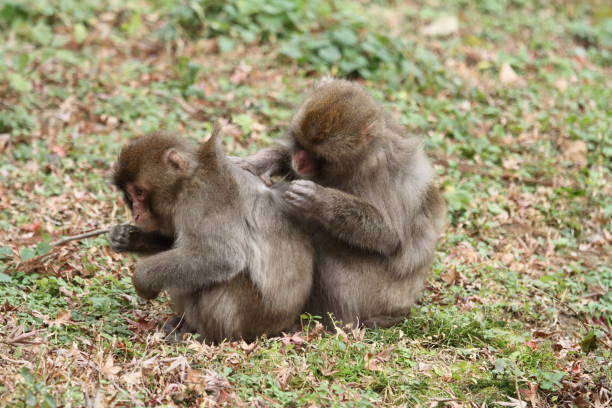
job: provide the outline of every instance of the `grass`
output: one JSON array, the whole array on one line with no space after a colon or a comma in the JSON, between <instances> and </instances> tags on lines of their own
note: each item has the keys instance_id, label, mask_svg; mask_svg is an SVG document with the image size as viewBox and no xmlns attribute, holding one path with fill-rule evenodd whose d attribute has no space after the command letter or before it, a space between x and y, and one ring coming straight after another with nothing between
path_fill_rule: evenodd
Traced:
<instances>
[{"instance_id":1,"label":"grass","mask_svg":"<svg viewBox=\"0 0 612 408\"><path fill-rule=\"evenodd\" d=\"M611 226L612 88L612 9L605 1L399 1L349 2L339 1L211 2L196 0L74 1L0 0L0 345L0 406L235 406L601 407L610 402L612 298ZM61 237L125 222L130 217L109 182L111 165L126 139L161 128L200 140L209 135L212 121L223 117L235 125L225 141L226 150L243 156L272 142L287 125L293 107L316 78L329 74L359 79L410 131L423 135L449 206L449 220L423 300L403 324L382 331L341 328L326 334L312 317L303 331L248 344L240 342L209 346L193 341L168 346L158 331L171 312L164 298L145 303L136 296L130 279L134 258L111 253L104 235L55 247L49 244ZM459 28L432 36L422 29L446 16L455 16Z\"/></svg>"}]
</instances>

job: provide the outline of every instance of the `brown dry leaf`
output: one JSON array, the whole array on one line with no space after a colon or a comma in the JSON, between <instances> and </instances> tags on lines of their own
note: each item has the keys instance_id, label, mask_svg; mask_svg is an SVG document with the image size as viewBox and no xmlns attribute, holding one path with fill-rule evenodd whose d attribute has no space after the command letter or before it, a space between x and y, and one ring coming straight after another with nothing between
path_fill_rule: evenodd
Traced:
<instances>
[{"instance_id":1,"label":"brown dry leaf","mask_svg":"<svg viewBox=\"0 0 612 408\"><path fill-rule=\"evenodd\" d=\"M532 407L537 407L539 402L538 397L538 385L539 384L530 382L529 384L529 388L527 389L523 389L519 390L520 394L526 399L530 401Z\"/></svg>"},{"instance_id":2,"label":"brown dry leaf","mask_svg":"<svg viewBox=\"0 0 612 408\"><path fill-rule=\"evenodd\" d=\"M359 342L363 340L365 336L365 329L361 328L355 328L351 330L351 334L352 334L354 339Z\"/></svg>"},{"instance_id":3,"label":"brown dry leaf","mask_svg":"<svg viewBox=\"0 0 612 408\"><path fill-rule=\"evenodd\" d=\"M142 372L139 370L123 375L121 378L124 382L130 385L137 385L141 382L142 376Z\"/></svg>"},{"instance_id":4,"label":"brown dry leaf","mask_svg":"<svg viewBox=\"0 0 612 408\"><path fill-rule=\"evenodd\" d=\"M71 313L68 311L61 311L56 314L56 319L49 322L48 321L49 327L58 327L63 326L71 322Z\"/></svg>"},{"instance_id":5,"label":"brown dry leaf","mask_svg":"<svg viewBox=\"0 0 612 408\"><path fill-rule=\"evenodd\" d=\"M502 160L502 165L505 169L512 170L517 170L519 169L522 162L522 159L519 157L512 156L506 158Z\"/></svg>"},{"instance_id":6,"label":"brown dry leaf","mask_svg":"<svg viewBox=\"0 0 612 408\"><path fill-rule=\"evenodd\" d=\"M511 84L518 83L521 79L516 73L513 69L510 64L506 63L504 63L501 68L499 73L499 77L500 81L504 84Z\"/></svg>"},{"instance_id":7,"label":"brown dry leaf","mask_svg":"<svg viewBox=\"0 0 612 408\"><path fill-rule=\"evenodd\" d=\"M344 330L339 327L336 326L335 328L336 330L336 335L342 339L343 341L347 341L348 340L348 336Z\"/></svg>"},{"instance_id":8,"label":"brown dry leaf","mask_svg":"<svg viewBox=\"0 0 612 408\"><path fill-rule=\"evenodd\" d=\"M555 87L561 92L565 92L567 90L568 84L567 80L564 78L558 78L554 83Z\"/></svg>"},{"instance_id":9,"label":"brown dry leaf","mask_svg":"<svg viewBox=\"0 0 612 408\"><path fill-rule=\"evenodd\" d=\"M8 147L10 142L10 134L0 134L0 154L3 154Z\"/></svg>"},{"instance_id":10,"label":"brown dry leaf","mask_svg":"<svg viewBox=\"0 0 612 408\"><path fill-rule=\"evenodd\" d=\"M58 156L62 158L65 158L67 155L66 148L60 145L52 145L49 150L56 154Z\"/></svg>"},{"instance_id":11,"label":"brown dry leaf","mask_svg":"<svg viewBox=\"0 0 612 408\"><path fill-rule=\"evenodd\" d=\"M22 346L42 344L45 342L35 336L43 330L33 330L29 332L24 333L22 326L17 326L13 331L8 334L2 342L9 345L16 346Z\"/></svg>"},{"instance_id":12,"label":"brown dry leaf","mask_svg":"<svg viewBox=\"0 0 612 408\"><path fill-rule=\"evenodd\" d=\"M257 345L258 344L254 342L250 343L246 343L243 339L240 344L240 347L247 355L251 353L256 349Z\"/></svg>"},{"instance_id":13,"label":"brown dry leaf","mask_svg":"<svg viewBox=\"0 0 612 408\"><path fill-rule=\"evenodd\" d=\"M224 377L220 375L215 371L210 369L208 369L202 374L202 378L205 383L205 390L210 392L217 393L221 391L230 389L231 386L228 380Z\"/></svg>"},{"instance_id":14,"label":"brown dry leaf","mask_svg":"<svg viewBox=\"0 0 612 408\"><path fill-rule=\"evenodd\" d=\"M317 321L315 325L308 333L308 340L319 339L321 338L325 331L325 328L322 323L318 322Z\"/></svg>"},{"instance_id":15,"label":"brown dry leaf","mask_svg":"<svg viewBox=\"0 0 612 408\"><path fill-rule=\"evenodd\" d=\"M293 373L293 369L292 368L287 366L283 366L278 370L275 377L279 385L282 390L287 390L287 386L289 378L290 378Z\"/></svg>"},{"instance_id":16,"label":"brown dry leaf","mask_svg":"<svg viewBox=\"0 0 612 408\"><path fill-rule=\"evenodd\" d=\"M121 367L115 366L114 364L114 360L111 354L109 354L109 355L100 369L100 372L104 374L106 376L110 378L114 378L121 370Z\"/></svg>"},{"instance_id":17,"label":"brown dry leaf","mask_svg":"<svg viewBox=\"0 0 612 408\"><path fill-rule=\"evenodd\" d=\"M453 15L449 15L440 17L428 25L424 27L420 30L421 34L427 36L447 36L458 32L459 28L459 21L457 17Z\"/></svg>"},{"instance_id":18,"label":"brown dry leaf","mask_svg":"<svg viewBox=\"0 0 612 408\"><path fill-rule=\"evenodd\" d=\"M201 370L193 369L189 368L187 372L186 380L185 381L190 384L203 384L205 383L204 378L204 374Z\"/></svg>"},{"instance_id":19,"label":"brown dry leaf","mask_svg":"<svg viewBox=\"0 0 612 408\"><path fill-rule=\"evenodd\" d=\"M25 225L21 227L22 230L34 233L39 232L42 226L42 222L40 221L35 221L33 222Z\"/></svg>"},{"instance_id":20,"label":"brown dry leaf","mask_svg":"<svg viewBox=\"0 0 612 408\"><path fill-rule=\"evenodd\" d=\"M239 84L245 81L248 77L252 69L252 67L244 62L245 61L241 61L239 65L232 74L230 78L230 81L234 84Z\"/></svg>"},{"instance_id":21,"label":"brown dry leaf","mask_svg":"<svg viewBox=\"0 0 612 408\"><path fill-rule=\"evenodd\" d=\"M580 167L586 166L587 162L587 146L585 142L581 140L569 140L562 143L562 151L563 158L567 160Z\"/></svg>"},{"instance_id":22,"label":"brown dry leaf","mask_svg":"<svg viewBox=\"0 0 612 408\"><path fill-rule=\"evenodd\" d=\"M508 396L509 400L509 401L505 402L501 401L496 401L496 403L502 406L508 407L519 408L526 408L528 407L527 402L517 399Z\"/></svg>"},{"instance_id":23,"label":"brown dry leaf","mask_svg":"<svg viewBox=\"0 0 612 408\"><path fill-rule=\"evenodd\" d=\"M149 321L147 321L145 317L140 317L137 321L133 321L128 319L126 319L129 324L129 328L133 333L137 334L151 331L155 326L155 322Z\"/></svg>"},{"instance_id":24,"label":"brown dry leaf","mask_svg":"<svg viewBox=\"0 0 612 408\"><path fill-rule=\"evenodd\" d=\"M283 335L280 340L282 344L286 345L293 344L299 346L303 345L307 343L306 339L300 335L302 333L300 332L296 332L290 336L286 334Z\"/></svg>"},{"instance_id":25,"label":"brown dry leaf","mask_svg":"<svg viewBox=\"0 0 612 408\"><path fill-rule=\"evenodd\" d=\"M374 355L368 352L365 357L365 368L371 371L382 371L384 363L388 361L390 357L391 349L386 349Z\"/></svg>"},{"instance_id":26,"label":"brown dry leaf","mask_svg":"<svg viewBox=\"0 0 612 408\"><path fill-rule=\"evenodd\" d=\"M507 266L511 264L515 259L514 254L509 252L501 255L500 259L503 264Z\"/></svg>"},{"instance_id":27,"label":"brown dry leaf","mask_svg":"<svg viewBox=\"0 0 612 408\"><path fill-rule=\"evenodd\" d=\"M441 275L441 279L449 285L453 285L460 280L461 276L459 272L454 268L453 268L451 269L450 269L445 273Z\"/></svg>"}]
</instances>

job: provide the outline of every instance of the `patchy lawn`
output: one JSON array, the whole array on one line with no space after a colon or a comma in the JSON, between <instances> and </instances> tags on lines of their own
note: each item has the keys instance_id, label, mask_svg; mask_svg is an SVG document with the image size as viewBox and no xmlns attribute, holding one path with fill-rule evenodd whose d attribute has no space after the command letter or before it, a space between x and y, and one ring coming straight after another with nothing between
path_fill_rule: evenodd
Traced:
<instances>
[{"instance_id":1,"label":"patchy lawn","mask_svg":"<svg viewBox=\"0 0 612 408\"><path fill-rule=\"evenodd\" d=\"M322 0L226 1L180 0L0 0L0 406L244 406L605 407L611 400L612 250L612 9L607 1L452 0L350 2ZM202 141L211 131L211 122L222 117L235 124L225 143L228 152L243 155L269 143L286 127L294 105L314 79L328 74L358 78L409 130L422 135L436 166L449 207L449 221L425 295L410 317L400 326L384 330L341 329L326 334L313 319L303 332L257 341L207 346L191 340L179 345L164 344L159 330L171 313L165 299L146 302L135 296L130 277L135 258L111 253L104 235L52 247L58 239L128 221L129 215L109 182L111 164L126 139L161 128Z\"/></svg>"}]
</instances>

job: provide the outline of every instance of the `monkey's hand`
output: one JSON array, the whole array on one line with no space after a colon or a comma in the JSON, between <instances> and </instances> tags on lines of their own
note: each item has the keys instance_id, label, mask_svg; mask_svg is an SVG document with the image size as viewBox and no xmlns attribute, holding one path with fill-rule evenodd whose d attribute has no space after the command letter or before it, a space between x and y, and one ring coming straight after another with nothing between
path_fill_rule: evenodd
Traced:
<instances>
[{"instance_id":1,"label":"monkey's hand","mask_svg":"<svg viewBox=\"0 0 612 408\"><path fill-rule=\"evenodd\" d=\"M111 249L116 252L124 252L132 250L131 239L134 233L138 232L138 228L132 225L126 224L121 224L113 227L108 234L108 238Z\"/></svg>"},{"instance_id":2,"label":"monkey's hand","mask_svg":"<svg viewBox=\"0 0 612 408\"><path fill-rule=\"evenodd\" d=\"M258 161L251 157L244 158L231 156L230 159L231 162L244 170L249 172L261 178L264 182L268 186L272 184L271 178L279 172L279 165L275 163L269 163Z\"/></svg>"},{"instance_id":3,"label":"monkey's hand","mask_svg":"<svg viewBox=\"0 0 612 408\"><path fill-rule=\"evenodd\" d=\"M306 215L313 215L321 212L324 208L325 200L323 199L324 187L321 186L309 180L297 180L291 182L288 188L283 195L286 203L290 205L293 209L305 214Z\"/></svg>"},{"instance_id":4,"label":"monkey's hand","mask_svg":"<svg viewBox=\"0 0 612 408\"><path fill-rule=\"evenodd\" d=\"M138 295L145 299L153 299L157 297L163 288L159 285L159 281L156 279L154 265L150 265L146 258L137 263L134 274L132 278L134 286Z\"/></svg>"}]
</instances>

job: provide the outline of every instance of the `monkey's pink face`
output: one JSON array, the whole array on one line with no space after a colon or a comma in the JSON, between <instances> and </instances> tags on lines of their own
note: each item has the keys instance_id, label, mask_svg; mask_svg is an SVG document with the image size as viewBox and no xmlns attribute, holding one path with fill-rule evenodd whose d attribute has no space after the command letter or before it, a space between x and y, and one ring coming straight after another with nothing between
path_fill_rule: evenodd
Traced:
<instances>
[{"instance_id":1,"label":"monkey's pink face","mask_svg":"<svg viewBox=\"0 0 612 408\"><path fill-rule=\"evenodd\" d=\"M157 224L151 212L149 201L149 191L145 188L136 185L136 184L131 183L126 186L126 197L131 205L131 209L133 217L134 224L146 230L157 230Z\"/></svg>"},{"instance_id":2,"label":"monkey's pink face","mask_svg":"<svg viewBox=\"0 0 612 408\"><path fill-rule=\"evenodd\" d=\"M292 167L297 174L302 177L308 178L314 176L316 171L315 161L312 155L307 151L303 149L299 149L294 152L292 156Z\"/></svg>"}]
</instances>

